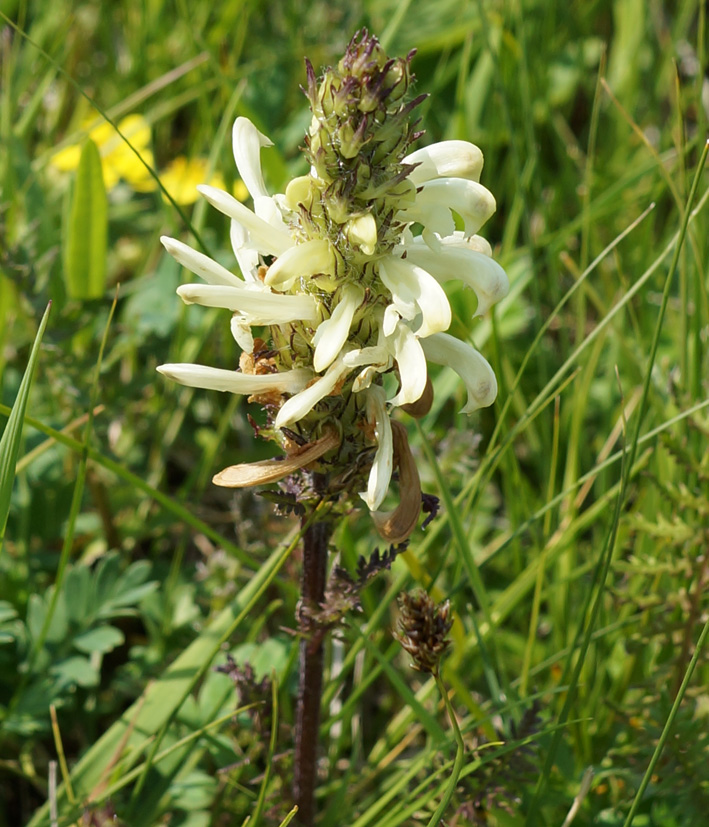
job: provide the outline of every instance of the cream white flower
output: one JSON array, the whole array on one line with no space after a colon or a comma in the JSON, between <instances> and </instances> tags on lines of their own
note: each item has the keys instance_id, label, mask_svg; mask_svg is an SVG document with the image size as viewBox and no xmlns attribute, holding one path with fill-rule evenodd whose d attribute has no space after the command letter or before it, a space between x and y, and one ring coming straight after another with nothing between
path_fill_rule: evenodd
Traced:
<instances>
[{"instance_id":1,"label":"cream white flower","mask_svg":"<svg viewBox=\"0 0 709 827\"><path fill-rule=\"evenodd\" d=\"M247 324L256 325L285 323L302 319L310 321L316 318L316 303L308 296L294 296L252 291L237 286L187 284L178 287L177 292L186 304L199 304L204 306L228 309L239 313L249 320Z\"/></svg>"},{"instance_id":2,"label":"cream white flower","mask_svg":"<svg viewBox=\"0 0 709 827\"><path fill-rule=\"evenodd\" d=\"M480 248L485 249L484 240L477 236L467 238L457 233L442 240L442 244L435 251L423 243L414 243L406 247L407 260L427 271L432 277L441 282L457 279L473 289L478 299L476 316L484 315L491 306L506 296L509 290L508 278L502 267L490 257L492 252L481 252Z\"/></svg>"},{"instance_id":3,"label":"cream white flower","mask_svg":"<svg viewBox=\"0 0 709 827\"><path fill-rule=\"evenodd\" d=\"M377 442L377 448L368 480L367 492L359 494L372 511L376 511L383 501L389 487L393 466L393 440L391 424L385 402L385 393L381 387L375 386L365 390L367 401L367 416L374 429Z\"/></svg>"},{"instance_id":4,"label":"cream white flower","mask_svg":"<svg viewBox=\"0 0 709 827\"><path fill-rule=\"evenodd\" d=\"M342 295L330 318L321 322L313 337L312 343L315 347L313 359L313 365L316 372L320 372L326 369L337 357L348 339L353 318L356 310L362 302L364 297L364 291L360 286L353 284L346 284L341 288Z\"/></svg>"},{"instance_id":5,"label":"cream white flower","mask_svg":"<svg viewBox=\"0 0 709 827\"><path fill-rule=\"evenodd\" d=\"M401 317L411 321L420 315L421 319L415 334L422 338L447 329L451 321L451 310L446 294L435 279L429 273L409 260L392 255L379 261L379 274L382 281L391 293L393 307Z\"/></svg>"},{"instance_id":6,"label":"cream white flower","mask_svg":"<svg viewBox=\"0 0 709 827\"><path fill-rule=\"evenodd\" d=\"M408 178L417 186L427 181L442 178L460 178L479 181L483 165L483 155L480 149L472 143L460 140L450 140L441 142L419 149L405 157L403 163L417 165Z\"/></svg>"},{"instance_id":7,"label":"cream white flower","mask_svg":"<svg viewBox=\"0 0 709 827\"><path fill-rule=\"evenodd\" d=\"M414 486L401 498L414 503L418 482L403 427L393 436L390 410L405 405L407 412L431 395L426 360L455 369L468 390L465 414L493 403L498 389L491 366L472 346L447 334L453 314L443 285L456 278L476 292L480 316L509 291L505 271L492 259L490 245L476 233L496 209L493 196L479 181L484 159L478 147L465 141L446 141L394 158L389 179L384 158L378 177L368 180L355 159L367 144L363 134L377 125L363 117L357 132L345 117L324 129L323 101L343 95L343 113L351 103L347 83L319 93L311 77L308 94L314 117L307 139L311 172L290 182L284 195L270 195L265 186L259 154L272 143L247 118L237 118L232 133L236 166L254 201L253 211L223 191L204 185L199 191L216 208L231 219L231 243L243 278L176 239L162 239L168 252L207 283L182 285L177 291L184 301L232 311L231 330L244 352L241 372L191 365L164 365L159 371L184 384L267 398L274 431L295 429L310 448L296 455L326 463L328 455L355 466L364 457L368 484L361 496L373 512L384 500L395 466ZM376 517L387 538L408 536L418 514L407 508ZM255 354L253 326L270 326L272 342ZM270 478L279 471L270 465L251 476L239 468L229 480ZM383 375L393 371L399 385L387 400ZM338 181L339 168L363 177ZM396 150L410 145L405 129ZM422 236L412 237L410 226L422 225ZM464 231L456 231L454 214L463 219ZM292 442L282 436L284 446L293 458ZM334 433L339 433L340 447L333 452ZM350 192L355 183L359 187L356 203ZM392 109L396 118L406 111Z\"/></svg>"},{"instance_id":8,"label":"cream white flower","mask_svg":"<svg viewBox=\"0 0 709 827\"><path fill-rule=\"evenodd\" d=\"M350 370L341 356L327 370L323 376L316 380L305 389L294 395L283 404L276 417L275 428L282 428L297 422L302 419L313 409L314 405L332 393L336 386Z\"/></svg>"},{"instance_id":9,"label":"cream white flower","mask_svg":"<svg viewBox=\"0 0 709 827\"><path fill-rule=\"evenodd\" d=\"M427 359L437 364L449 367L456 371L465 383L468 394L468 400L461 413L470 413L482 407L487 407L493 403L497 395L497 384L495 375L491 367L481 354L470 345L445 333L438 333L422 341L422 347Z\"/></svg>"},{"instance_id":10,"label":"cream white flower","mask_svg":"<svg viewBox=\"0 0 709 827\"><path fill-rule=\"evenodd\" d=\"M275 374L255 375L194 364L165 364L156 368L162 374L175 381L188 386L248 395L272 392L298 394L312 378L312 372L302 368Z\"/></svg>"}]
</instances>

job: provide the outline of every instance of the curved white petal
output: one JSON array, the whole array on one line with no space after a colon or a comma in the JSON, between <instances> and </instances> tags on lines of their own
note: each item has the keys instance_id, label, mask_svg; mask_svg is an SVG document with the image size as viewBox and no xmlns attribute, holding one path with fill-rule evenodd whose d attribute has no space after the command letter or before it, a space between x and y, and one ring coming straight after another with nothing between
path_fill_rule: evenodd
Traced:
<instances>
[{"instance_id":1,"label":"curved white petal","mask_svg":"<svg viewBox=\"0 0 709 827\"><path fill-rule=\"evenodd\" d=\"M261 252L276 256L280 256L296 243L286 231L273 226L255 214L225 191L206 185L200 185L197 189L211 205L224 214L241 224L247 232L251 245Z\"/></svg>"},{"instance_id":2,"label":"curved white petal","mask_svg":"<svg viewBox=\"0 0 709 827\"><path fill-rule=\"evenodd\" d=\"M251 246L248 233L244 227L233 218L230 223L230 240L240 269L245 280L252 283L261 283L256 274L260 262L258 251Z\"/></svg>"},{"instance_id":3,"label":"curved white petal","mask_svg":"<svg viewBox=\"0 0 709 827\"><path fill-rule=\"evenodd\" d=\"M267 196L261 196L254 199L254 211L257 216L265 221L271 226L285 233L288 233L288 229L284 221L282 212L275 199L279 197L275 195L271 197Z\"/></svg>"},{"instance_id":4,"label":"curved white petal","mask_svg":"<svg viewBox=\"0 0 709 827\"><path fill-rule=\"evenodd\" d=\"M443 238L442 242L445 246L460 247L466 248L483 254L492 258L492 248L488 240L479 235L474 235L467 237L462 231L456 231L450 236Z\"/></svg>"},{"instance_id":5,"label":"curved white petal","mask_svg":"<svg viewBox=\"0 0 709 827\"><path fill-rule=\"evenodd\" d=\"M466 236L476 233L495 211L496 207L495 199L487 189L477 182L461 178L441 178L425 182L416 194L415 203L402 212L407 221L418 221L431 233L437 233L443 237L452 234L454 230L454 223L451 210L459 214L464 221Z\"/></svg>"},{"instance_id":6,"label":"curved white petal","mask_svg":"<svg viewBox=\"0 0 709 827\"><path fill-rule=\"evenodd\" d=\"M325 239L312 239L287 249L271 266L266 273L265 280L266 285L282 288L297 277L307 277L317 274L323 274L334 275L336 266L336 258L332 247L329 241Z\"/></svg>"},{"instance_id":7,"label":"curved white petal","mask_svg":"<svg viewBox=\"0 0 709 827\"><path fill-rule=\"evenodd\" d=\"M230 323L230 327L233 337L241 349L248 354L252 353L254 348L254 340L250 325L243 320L238 314L233 315Z\"/></svg>"},{"instance_id":8,"label":"curved white petal","mask_svg":"<svg viewBox=\"0 0 709 827\"><path fill-rule=\"evenodd\" d=\"M237 288L244 286L244 282L224 267L205 255L193 249L179 240L163 235L160 239L167 252L182 265L195 274L201 277L208 283L214 285L229 285Z\"/></svg>"},{"instance_id":9,"label":"curved white petal","mask_svg":"<svg viewBox=\"0 0 709 827\"><path fill-rule=\"evenodd\" d=\"M262 134L248 118L238 117L235 121L232 132L232 139L234 158L240 175L253 199L264 196L268 196L263 179L260 160L260 149L274 145L266 136Z\"/></svg>"},{"instance_id":10,"label":"curved white petal","mask_svg":"<svg viewBox=\"0 0 709 827\"><path fill-rule=\"evenodd\" d=\"M438 251L433 251L423 243L407 246L407 260L421 267L438 281L457 279L473 289L478 299L477 316L483 315L491 306L506 296L509 291L509 280L503 268L491 258L465 245L453 245L444 243Z\"/></svg>"},{"instance_id":11,"label":"curved white petal","mask_svg":"<svg viewBox=\"0 0 709 827\"><path fill-rule=\"evenodd\" d=\"M481 236L476 234L468 236L462 231L456 231L451 234L442 238L437 238L435 245L429 248L438 251L441 246L461 247L473 250L492 258L492 248L488 240ZM411 245L418 246L429 246L426 239L423 235L413 236L408 228L403 234L401 251L410 249Z\"/></svg>"},{"instance_id":12,"label":"curved white petal","mask_svg":"<svg viewBox=\"0 0 709 827\"><path fill-rule=\"evenodd\" d=\"M315 346L313 365L315 371L319 373L327 368L339 354L348 338L354 314L364 298L364 290L356 284L345 284L340 292L340 299L330 318L320 323L314 336L312 342Z\"/></svg>"},{"instance_id":13,"label":"curved white petal","mask_svg":"<svg viewBox=\"0 0 709 827\"><path fill-rule=\"evenodd\" d=\"M382 370L386 370L390 365L391 356L388 350L382 346L372 346L349 351L343 358L344 363L351 367L358 367L366 365L378 366Z\"/></svg>"},{"instance_id":14,"label":"curved white petal","mask_svg":"<svg viewBox=\"0 0 709 827\"><path fill-rule=\"evenodd\" d=\"M387 340L393 356L397 363L401 387L399 391L389 402L396 406L413 403L419 399L423 393L426 385L427 375L426 359L419 339L406 324L400 322L394 334Z\"/></svg>"},{"instance_id":15,"label":"curved white petal","mask_svg":"<svg viewBox=\"0 0 709 827\"><path fill-rule=\"evenodd\" d=\"M219 285L185 284L177 288L178 295L188 304L196 303L202 306L224 308L264 321L268 319L268 323L282 323L300 320L315 320L317 316L317 304L310 296L304 295L295 296L274 294L264 290L255 290L243 287Z\"/></svg>"},{"instance_id":16,"label":"curved white petal","mask_svg":"<svg viewBox=\"0 0 709 827\"><path fill-rule=\"evenodd\" d=\"M393 440L391 424L386 407L385 392L380 386L372 386L366 392L366 410L369 421L373 422L378 445L368 480L367 492L359 494L366 503L370 510L374 511L378 509L385 497L390 483L393 467Z\"/></svg>"},{"instance_id":17,"label":"curved white petal","mask_svg":"<svg viewBox=\"0 0 709 827\"><path fill-rule=\"evenodd\" d=\"M169 378L187 386L228 392L247 395L265 393L271 391L282 393L297 393L305 387L312 377L312 371L303 368L272 374L257 375L193 364L182 363L160 365L156 370Z\"/></svg>"},{"instance_id":18,"label":"curved white petal","mask_svg":"<svg viewBox=\"0 0 709 827\"><path fill-rule=\"evenodd\" d=\"M397 325L401 318L401 315L393 304L388 304L386 307L384 312L380 329L384 336L387 337L393 334Z\"/></svg>"},{"instance_id":19,"label":"curved white petal","mask_svg":"<svg viewBox=\"0 0 709 827\"><path fill-rule=\"evenodd\" d=\"M422 321L415 333L422 338L447 329L451 322L451 308L445 293L439 284L427 271L408 260L393 255L383 258L379 263L379 272L383 283L391 291L394 305L398 311L402 299L404 306L411 301L415 302L422 316Z\"/></svg>"},{"instance_id":20,"label":"curved white petal","mask_svg":"<svg viewBox=\"0 0 709 827\"><path fill-rule=\"evenodd\" d=\"M347 237L350 242L358 247L366 255L371 255L375 253L378 237L377 226L375 218L370 212L366 214L359 216L348 221L345 232Z\"/></svg>"},{"instance_id":21,"label":"curved white petal","mask_svg":"<svg viewBox=\"0 0 709 827\"><path fill-rule=\"evenodd\" d=\"M354 379L352 388L354 393L358 393L370 387L377 374L380 370L377 366L369 365L362 370Z\"/></svg>"},{"instance_id":22,"label":"curved white petal","mask_svg":"<svg viewBox=\"0 0 709 827\"><path fill-rule=\"evenodd\" d=\"M335 389L341 378L351 370L340 357L332 364L324 375L309 386L286 401L279 411L275 421L275 428L282 428L300 420L311 411L315 404L327 396Z\"/></svg>"},{"instance_id":23,"label":"curved white petal","mask_svg":"<svg viewBox=\"0 0 709 827\"><path fill-rule=\"evenodd\" d=\"M477 146L469 142L460 140L451 140L441 142L419 149L404 158L403 164L419 164L408 177L417 186L429 180L445 177L455 177L478 181L483 167L483 154Z\"/></svg>"},{"instance_id":24,"label":"curved white petal","mask_svg":"<svg viewBox=\"0 0 709 827\"><path fill-rule=\"evenodd\" d=\"M470 413L478 409L493 404L497 395L497 384L495 375L490 365L479 352L469 344L444 333L439 333L422 341L422 346L427 359L435 363L453 368L465 383L468 394L467 402L461 412Z\"/></svg>"}]
</instances>

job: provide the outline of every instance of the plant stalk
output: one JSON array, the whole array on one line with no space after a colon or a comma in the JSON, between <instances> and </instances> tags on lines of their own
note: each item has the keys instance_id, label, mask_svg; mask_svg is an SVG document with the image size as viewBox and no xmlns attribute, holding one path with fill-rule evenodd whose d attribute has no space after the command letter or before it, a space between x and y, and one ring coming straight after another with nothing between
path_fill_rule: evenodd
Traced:
<instances>
[{"instance_id":1,"label":"plant stalk","mask_svg":"<svg viewBox=\"0 0 709 827\"><path fill-rule=\"evenodd\" d=\"M294 799L298 809L297 820L306 827L313 827L315 815L314 794L317 771L318 733L322 692L324 652L323 644L324 634L308 618L308 609L318 609L323 601L327 574L328 544L332 529L331 522L314 522L305 530L303 542L303 559L299 616L300 631L304 633L300 645L299 687L296 717L294 781Z\"/></svg>"}]
</instances>

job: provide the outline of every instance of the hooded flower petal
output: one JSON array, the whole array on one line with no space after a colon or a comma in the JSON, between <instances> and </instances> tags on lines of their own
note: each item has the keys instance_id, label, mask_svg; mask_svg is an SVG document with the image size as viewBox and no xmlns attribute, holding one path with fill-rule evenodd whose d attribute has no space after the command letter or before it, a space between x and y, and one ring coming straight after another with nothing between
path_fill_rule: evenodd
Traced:
<instances>
[{"instance_id":1,"label":"hooded flower petal","mask_svg":"<svg viewBox=\"0 0 709 827\"><path fill-rule=\"evenodd\" d=\"M289 248L273 263L266 274L265 283L270 286L280 288L286 288L295 278L312 276L318 274L334 274L337 261L332 246L327 239L313 239Z\"/></svg>"},{"instance_id":2,"label":"hooded flower petal","mask_svg":"<svg viewBox=\"0 0 709 827\"><path fill-rule=\"evenodd\" d=\"M384 389L378 386L374 386L365 391L367 397L366 408L368 420L373 424L378 445L368 480L367 492L359 494L373 512L380 506L386 495L390 483L393 466L393 445L392 428L386 406Z\"/></svg>"},{"instance_id":3,"label":"hooded flower petal","mask_svg":"<svg viewBox=\"0 0 709 827\"><path fill-rule=\"evenodd\" d=\"M447 329L451 322L451 310L446 294L435 279L426 271L409 261L393 255L379 261L379 271L383 283L391 292L395 306L405 306L415 303L422 316L422 321L416 332L421 338ZM413 318L403 314L403 318Z\"/></svg>"},{"instance_id":4,"label":"hooded flower petal","mask_svg":"<svg viewBox=\"0 0 709 827\"><path fill-rule=\"evenodd\" d=\"M243 318L237 314L234 314L231 320L230 327L233 337L241 349L247 353L252 353L254 348L254 338L249 324L245 322Z\"/></svg>"},{"instance_id":5,"label":"hooded flower petal","mask_svg":"<svg viewBox=\"0 0 709 827\"><path fill-rule=\"evenodd\" d=\"M483 155L480 149L472 143L460 140L442 141L420 149L404 158L403 163L419 165L409 174L409 180L418 186L427 181L437 178L451 177L479 181L483 165Z\"/></svg>"},{"instance_id":6,"label":"hooded flower petal","mask_svg":"<svg viewBox=\"0 0 709 827\"><path fill-rule=\"evenodd\" d=\"M281 393L297 393L305 387L312 377L312 372L304 368L270 374L257 375L187 363L160 365L157 370L168 378L188 386L247 395L266 393L270 391Z\"/></svg>"},{"instance_id":7,"label":"hooded flower petal","mask_svg":"<svg viewBox=\"0 0 709 827\"><path fill-rule=\"evenodd\" d=\"M330 394L345 375L351 370L340 357L334 362L323 376L315 381L308 387L290 398L283 404L275 420L275 428L282 428L300 420L309 413L316 404Z\"/></svg>"},{"instance_id":8,"label":"hooded flower petal","mask_svg":"<svg viewBox=\"0 0 709 827\"><path fill-rule=\"evenodd\" d=\"M230 223L230 236L231 244L244 279L252 283L262 283L258 278L256 274L260 259L258 250L254 249L250 244L249 235L243 225L232 219Z\"/></svg>"},{"instance_id":9,"label":"hooded flower petal","mask_svg":"<svg viewBox=\"0 0 709 827\"><path fill-rule=\"evenodd\" d=\"M444 333L440 333L421 341L427 359L435 363L453 368L465 383L468 394L467 402L461 412L470 413L480 408L492 405L497 395L497 384L495 375L491 367L481 354L470 345Z\"/></svg>"},{"instance_id":10,"label":"hooded flower petal","mask_svg":"<svg viewBox=\"0 0 709 827\"><path fill-rule=\"evenodd\" d=\"M419 399L425 389L427 376L426 359L418 338L405 323L399 322L395 333L388 341L391 347L392 354L397 364L401 386L400 390L389 402L394 406L412 403Z\"/></svg>"},{"instance_id":11,"label":"hooded flower petal","mask_svg":"<svg viewBox=\"0 0 709 827\"><path fill-rule=\"evenodd\" d=\"M432 250L424 244L415 244L407 247L407 260L418 265L439 281L458 279L474 290L478 300L476 316L482 315L494 304L506 296L509 290L509 281L503 268L492 259L464 243L457 245L443 243L437 251Z\"/></svg>"},{"instance_id":12,"label":"hooded flower petal","mask_svg":"<svg viewBox=\"0 0 709 827\"><path fill-rule=\"evenodd\" d=\"M465 232L457 231L451 235L441 239L442 244L446 246L467 248L483 254L492 258L492 248L488 240L479 235L466 236ZM424 243L423 239L420 237L415 240Z\"/></svg>"},{"instance_id":13,"label":"hooded flower petal","mask_svg":"<svg viewBox=\"0 0 709 827\"><path fill-rule=\"evenodd\" d=\"M454 232L455 227L451 210L459 214L464 221L466 235L473 235L489 219L496 209L495 199L487 189L477 182L461 178L441 178L425 182L416 195L415 203L404 212L406 220L419 222L431 233L447 236Z\"/></svg>"},{"instance_id":14,"label":"hooded flower petal","mask_svg":"<svg viewBox=\"0 0 709 827\"><path fill-rule=\"evenodd\" d=\"M263 179L260 161L260 151L262 147L268 147L273 145L271 141L257 129L249 119L244 117L238 117L235 121L232 132L233 154L238 171L248 190L254 200L260 197L269 197Z\"/></svg>"},{"instance_id":15,"label":"hooded flower petal","mask_svg":"<svg viewBox=\"0 0 709 827\"><path fill-rule=\"evenodd\" d=\"M370 365L363 369L354 379L352 388L354 393L358 393L370 387L378 372L381 372L376 366Z\"/></svg>"},{"instance_id":16,"label":"hooded flower petal","mask_svg":"<svg viewBox=\"0 0 709 827\"><path fill-rule=\"evenodd\" d=\"M178 287L177 292L186 304L196 303L204 306L225 308L245 315L259 321L260 324L286 323L298 320L314 320L317 315L316 302L308 295L293 296L253 290L243 286L186 284Z\"/></svg>"},{"instance_id":17,"label":"hooded flower petal","mask_svg":"<svg viewBox=\"0 0 709 827\"><path fill-rule=\"evenodd\" d=\"M377 225L374 216L368 213L349 220L345 233L350 242L358 247L365 255L373 255L376 249L377 239Z\"/></svg>"},{"instance_id":18,"label":"hooded flower petal","mask_svg":"<svg viewBox=\"0 0 709 827\"><path fill-rule=\"evenodd\" d=\"M413 318L415 315L415 307L409 311L406 307L402 308L400 302L398 306L399 310L393 303L387 306L383 315L381 326L381 330L385 337L391 336L394 332L398 323L402 319L402 314L401 310L407 310L407 318Z\"/></svg>"},{"instance_id":19,"label":"hooded flower petal","mask_svg":"<svg viewBox=\"0 0 709 827\"><path fill-rule=\"evenodd\" d=\"M167 252L182 265L212 285L228 285L236 287L244 287L244 282L224 267L205 255L197 251L180 241L163 235L160 239Z\"/></svg>"},{"instance_id":20,"label":"hooded flower petal","mask_svg":"<svg viewBox=\"0 0 709 827\"><path fill-rule=\"evenodd\" d=\"M200 192L212 206L239 223L248 233L248 238L255 248L264 253L277 256L281 255L294 245L294 241L285 230L274 226L258 216L226 192L209 186L204 185L197 188Z\"/></svg>"},{"instance_id":21,"label":"hooded flower petal","mask_svg":"<svg viewBox=\"0 0 709 827\"><path fill-rule=\"evenodd\" d=\"M350 367L357 367L365 365L370 365L379 366L381 370L386 370L389 366L391 359L389 351L384 346L373 346L349 351L343 358L343 362Z\"/></svg>"},{"instance_id":22,"label":"hooded flower petal","mask_svg":"<svg viewBox=\"0 0 709 827\"><path fill-rule=\"evenodd\" d=\"M330 318L320 323L312 341L316 347L313 358L313 365L316 372L320 372L328 367L339 354L348 338L354 314L364 298L364 290L357 285L345 284L341 290L340 299Z\"/></svg>"}]
</instances>

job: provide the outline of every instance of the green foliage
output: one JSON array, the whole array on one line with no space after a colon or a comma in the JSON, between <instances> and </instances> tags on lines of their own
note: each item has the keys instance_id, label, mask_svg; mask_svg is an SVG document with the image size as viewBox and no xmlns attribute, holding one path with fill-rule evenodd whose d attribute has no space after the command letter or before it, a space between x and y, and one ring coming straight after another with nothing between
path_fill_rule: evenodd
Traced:
<instances>
[{"instance_id":1,"label":"green foliage","mask_svg":"<svg viewBox=\"0 0 709 827\"><path fill-rule=\"evenodd\" d=\"M706 170L701 172L695 204L687 204L707 131L706 4L605 0L584 4L466 0L271 3L231 0L218 4L18 1L0 18L0 402L6 423L0 447L0 517L8 516L0 567L0 824L49 827L48 780L60 737L72 786L58 778L58 823L149 825L286 824L291 814L292 742L297 679L298 520L282 495L217 490L210 477L224 466L268 456L245 415L260 413L241 399L164 384L153 368L164 361L236 366L239 355L224 315L183 308L173 291L186 276L158 243L164 233L192 243L185 218L213 257L234 269L226 221L200 203L177 210L156 191L133 189L124 176L104 194L95 151L86 149L72 196L76 214L66 207L73 177L50 162L57 149L86 144L85 119L96 116L86 93L115 122L138 113L150 124L155 169L161 178L175 157L204 158L231 188L236 178L228 135L235 115L248 115L276 144L262 153L270 191L306 169L299 150L308 121L303 56L317 67L337 60L351 34L365 23L399 56L415 47L416 92L431 93L420 109L425 141L470 138L486 153L482 181L496 196L499 210L483 231L510 276L512 293L490 316L471 322L475 302L469 290L450 292L454 332L490 353L501 390L495 409L461 418L464 390L447 370L433 370L434 407L409 433L425 490L441 499L441 511L377 577L360 577L377 544L368 516L357 510L342 518L335 535L339 581L353 586L330 601L318 803L321 827L427 825L446 796L448 825L564 824L587 767L596 773L573 824L692 826L706 820L709 662L696 645L707 617L709 296ZM452 606L451 648L440 669L460 728L464 758L433 678L414 672L394 637L397 595L418 587ZM121 289L94 389L99 346L110 314L106 294L120 281ZM693 211L674 277L666 283L683 216ZM649 363L665 284L667 303L652 370ZM630 453L646 377L647 393L634 461ZM36 332L49 298L52 318ZM50 704L57 710L58 735L51 730ZM97 405L91 429L82 418Z\"/></svg>"},{"instance_id":2,"label":"green foliage","mask_svg":"<svg viewBox=\"0 0 709 827\"><path fill-rule=\"evenodd\" d=\"M151 566L147 561L135 562L122 572L118 554L110 554L100 560L93 571L84 564L67 570L56 604L54 600L54 585L42 594L30 594L24 607L5 600L1 603L2 631L0 654L0 691L5 698L12 698L3 716L2 729L5 737L15 736L26 737L49 730L48 708L51 703L58 707L76 705L77 690L94 689L100 685L101 669L105 656L125 643L125 634L115 623L119 620L137 616L139 602L157 587L156 581L147 582ZM44 633L49 608L53 607L48 633ZM19 686L15 684L18 674L21 678Z\"/></svg>"}]
</instances>

